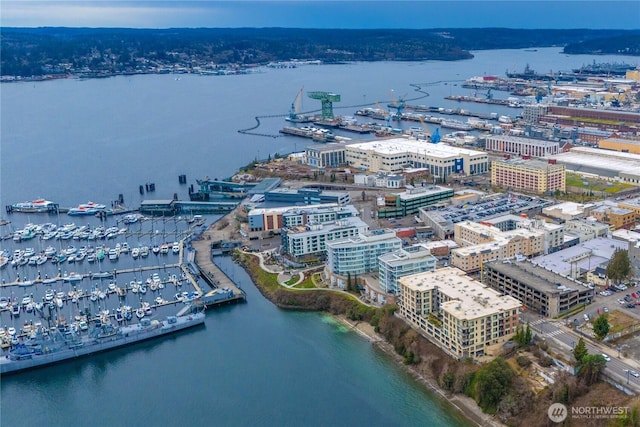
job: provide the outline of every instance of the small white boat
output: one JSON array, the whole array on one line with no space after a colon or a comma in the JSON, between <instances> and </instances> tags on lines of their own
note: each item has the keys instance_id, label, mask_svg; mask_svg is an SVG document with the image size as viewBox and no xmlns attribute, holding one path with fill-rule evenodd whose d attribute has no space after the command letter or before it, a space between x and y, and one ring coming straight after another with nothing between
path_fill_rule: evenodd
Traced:
<instances>
[{"instance_id":1,"label":"small white boat","mask_svg":"<svg viewBox=\"0 0 640 427\"><path fill-rule=\"evenodd\" d=\"M9 299L6 297L0 297L0 309L6 309L9 303Z\"/></svg>"},{"instance_id":2,"label":"small white boat","mask_svg":"<svg viewBox=\"0 0 640 427\"><path fill-rule=\"evenodd\" d=\"M135 314L137 318L141 319L145 316L145 312L143 308L139 308L135 310Z\"/></svg>"},{"instance_id":3,"label":"small white boat","mask_svg":"<svg viewBox=\"0 0 640 427\"><path fill-rule=\"evenodd\" d=\"M154 245L151 250L152 250L153 253L157 255L160 251L160 246L156 245Z\"/></svg>"},{"instance_id":4,"label":"small white boat","mask_svg":"<svg viewBox=\"0 0 640 427\"><path fill-rule=\"evenodd\" d=\"M172 251L174 254L178 254L180 251L180 243L178 242L174 242L172 246Z\"/></svg>"}]
</instances>

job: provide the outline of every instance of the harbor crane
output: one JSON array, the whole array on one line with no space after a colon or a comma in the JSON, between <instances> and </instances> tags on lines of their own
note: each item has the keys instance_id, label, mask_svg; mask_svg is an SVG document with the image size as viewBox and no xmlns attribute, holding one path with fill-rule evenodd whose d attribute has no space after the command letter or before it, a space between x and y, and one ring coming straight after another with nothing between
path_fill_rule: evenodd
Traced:
<instances>
[{"instance_id":1,"label":"harbor crane","mask_svg":"<svg viewBox=\"0 0 640 427\"><path fill-rule=\"evenodd\" d=\"M405 105L404 96L405 98L406 94L403 96L396 99L394 99L393 94L393 89L390 93L391 102L388 105L389 109L390 108L396 109L395 119L399 121L401 120L401 116L403 112Z\"/></svg>"},{"instance_id":2,"label":"harbor crane","mask_svg":"<svg viewBox=\"0 0 640 427\"><path fill-rule=\"evenodd\" d=\"M332 93L319 91L313 91L308 93L309 98L313 99L317 99L321 101L322 109L322 120L329 120L334 119L333 108L333 102L340 102L340 95Z\"/></svg>"},{"instance_id":3,"label":"harbor crane","mask_svg":"<svg viewBox=\"0 0 640 427\"><path fill-rule=\"evenodd\" d=\"M289 118L293 120L299 119L298 118L298 113L299 113L302 96L303 90L303 86L298 92L293 102L292 102L289 114Z\"/></svg>"}]
</instances>

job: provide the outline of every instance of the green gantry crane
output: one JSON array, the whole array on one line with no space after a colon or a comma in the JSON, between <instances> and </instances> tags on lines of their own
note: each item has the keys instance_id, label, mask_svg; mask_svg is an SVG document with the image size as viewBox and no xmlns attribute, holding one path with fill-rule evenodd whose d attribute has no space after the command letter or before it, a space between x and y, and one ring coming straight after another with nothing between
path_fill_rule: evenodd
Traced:
<instances>
[{"instance_id":1,"label":"green gantry crane","mask_svg":"<svg viewBox=\"0 0 640 427\"><path fill-rule=\"evenodd\" d=\"M322 104L322 119L334 119L333 110L333 102L340 102L340 95L332 93L319 91L313 91L308 93L309 98L316 99L320 100Z\"/></svg>"}]
</instances>

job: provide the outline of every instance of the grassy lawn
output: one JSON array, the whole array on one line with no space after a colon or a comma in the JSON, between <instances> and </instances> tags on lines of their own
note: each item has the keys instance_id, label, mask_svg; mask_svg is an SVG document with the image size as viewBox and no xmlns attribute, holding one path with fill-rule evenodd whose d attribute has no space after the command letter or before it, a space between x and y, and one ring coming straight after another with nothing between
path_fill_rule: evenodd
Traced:
<instances>
[{"instance_id":1,"label":"grassy lawn","mask_svg":"<svg viewBox=\"0 0 640 427\"><path fill-rule=\"evenodd\" d=\"M572 187L579 188L585 191L602 192L610 194L614 194L622 190L625 190L633 187L632 185L624 183L612 182L591 177L583 177L579 174L566 172L566 187Z\"/></svg>"},{"instance_id":2,"label":"grassy lawn","mask_svg":"<svg viewBox=\"0 0 640 427\"><path fill-rule=\"evenodd\" d=\"M307 276L299 284L294 287L297 288L304 288L309 289L316 288L316 286L314 282L313 281L312 276Z\"/></svg>"},{"instance_id":3,"label":"grassy lawn","mask_svg":"<svg viewBox=\"0 0 640 427\"><path fill-rule=\"evenodd\" d=\"M285 282L286 285L290 286L294 284L298 281L299 277L299 275L297 274L295 275Z\"/></svg>"}]
</instances>

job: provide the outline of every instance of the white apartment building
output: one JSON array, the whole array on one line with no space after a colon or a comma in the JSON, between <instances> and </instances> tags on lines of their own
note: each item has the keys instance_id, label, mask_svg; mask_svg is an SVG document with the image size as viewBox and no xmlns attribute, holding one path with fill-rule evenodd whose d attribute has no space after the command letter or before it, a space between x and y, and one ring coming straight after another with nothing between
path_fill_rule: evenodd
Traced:
<instances>
[{"instance_id":1,"label":"white apartment building","mask_svg":"<svg viewBox=\"0 0 640 427\"><path fill-rule=\"evenodd\" d=\"M408 275L430 271L434 271L436 267L437 258L432 255L429 249L422 245L413 245L393 252L382 255L378 258L378 264L379 266L378 273L380 287L386 292L390 294L398 294L398 279Z\"/></svg>"},{"instance_id":2,"label":"white apartment building","mask_svg":"<svg viewBox=\"0 0 640 427\"><path fill-rule=\"evenodd\" d=\"M327 260L325 271L326 277L330 279L331 283L340 287L345 287L349 278L355 280L357 275L360 275L378 270L378 257L402 248L402 240L396 236L394 231L387 229L364 232L354 236L326 242Z\"/></svg>"}]
</instances>

